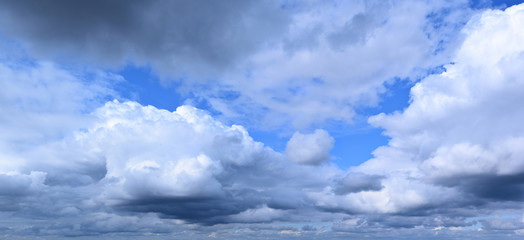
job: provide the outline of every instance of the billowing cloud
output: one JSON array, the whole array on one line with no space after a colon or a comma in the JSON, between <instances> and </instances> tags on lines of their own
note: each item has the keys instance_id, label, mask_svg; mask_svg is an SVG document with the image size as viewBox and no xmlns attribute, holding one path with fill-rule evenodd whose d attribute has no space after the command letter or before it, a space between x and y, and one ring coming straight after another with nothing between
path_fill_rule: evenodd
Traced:
<instances>
[{"instance_id":1,"label":"billowing cloud","mask_svg":"<svg viewBox=\"0 0 524 240\"><path fill-rule=\"evenodd\" d=\"M105 88L84 88L91 81L71 76L67 71L51 65L39 64L33 67L3 68L4 74L20 81L4 82L4 101L9 104L12 119L30 118L33 111L40 111L38 116L52 115L58 120L49 124L64 122L71 124L48 125L40 123L27 130L16 121L6 122L2 126L12 131L3 136L1 144L3 165L0 174L0 200L3 204L2 211L18 211L22 218L56 218L58 225L35 225L41 235L66 234L66 229L73 228L71 235L99 234L124 231L128 227L133 231L165 231L170 219L177 219L178 223L209 225L217 224L270 222L276 220L287 221L294 218L299 208L314 213L314 208L306 193L319 191L334 178L343 173L336 166L328 164L321 166L304 166L296 164L283 155L253 140L241 125L226 126L203 111L189 106L182 106L172 112L130 102L109 101L101 106L97 99L111 92ZM77 95L78 100L58 109L39 107L46 101L66 101L69 94ZM35 134L42 134L46 129L54 134L39 141ZM59 92L63 89L53 84L72 85L67 89L75 93ZM48 74L27 75L27 71L40 73L42 67L47 68ZM10 94L24 87L28 90L26 95ZM12 233L17 226L14 222L7 225L6 231ZM157 219L158 225L152 226L143 219ZM74 220L70 219L80 214L91 217ZM25 129L29 135L16 135ZM318 131L322 138L328 132ZM332 139L327 135L330 145Z\"/></svg>"},{"instance_id":2,"label":"billowing cloud","mask_svg":"<svg viewBox=\"0 0 524 240\"><path fill-rule=\"evenodd\" d=\"M463 31L467 36L451 64L446 65L443 73L427 77L411 88L411 103L404 111L373 116L369 120L371 124L385 129L385 133L391 137L389 144L374 151L374 158L350 170L362 174L384 176L381 180L382 188L376 187L360 192L348 191L344 194L337 195L343 188L334 189L328 188L321 194L314 194L318 204L329 211L344 210L350 212L364 212L400 215L417 213L430 218L441 216L455 218L497 215L503 210L521 208L524 195L522 139L524 132L521 122L524 112L512 104L524 101L520 92L524 87L524 80L518 70L524 60L524 36L520 30L524 23L524 4L504 10L490 10L471 20ZM504 219L498 219L494 222L484 221L487 228L508 224L508 230L518 230L518 225ZM397 223L414 227L426 218L409 223L413 218L398 218ZM459 227L456 221L442 227ZM428 221L426 226L436 224ZM363 180L355 179L356 183Z\"/></svg>"},{"instance_id":3,"label":"billowing cloud","mask_svg":"<svg viewBox=\"0 0 524 240\"><path fill-rule=\"evenodd\" d=\"M115 208L136 212L156 212L165 217L170 217L193 222L210 224L234 221L258 221L253 219L247 220L245 215L253 215L266 221L277 212L279 217L285 218L285 210L311 207L306 193L310 191L318 191L332 179L341 173L334 165L314 167L296 165L281 154L275 152L252 139L243 127L235 125L228 127L218 122L202 111L188 106L179 107L174 113L149 106L145 107L133 102L111 102L94 112L100 122L86 132L77 134L75 140L91 151L99 151L106 161L107 173L102 181L106 183L103 194L105 201ZM304 179L299 182L295 181L299 176Z\"/></svg>"}]
</instances>

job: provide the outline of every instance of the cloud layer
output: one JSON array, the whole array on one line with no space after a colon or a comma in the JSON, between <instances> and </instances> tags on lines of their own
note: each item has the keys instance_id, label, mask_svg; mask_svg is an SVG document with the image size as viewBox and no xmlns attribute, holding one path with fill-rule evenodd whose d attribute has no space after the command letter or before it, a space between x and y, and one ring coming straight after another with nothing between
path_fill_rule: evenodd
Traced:
<instances>
[{"instance_id":1,"label":"cloud layer","mask_svg":"<svg viewBox=\"0 0 524 240\"><path fill-rule=\"evenodd\" d=\"M463 2L434 1L317 3L233 1L230 8L223 4L195 2L97 2L85 5L59 1L42 3L20 1L1 3L0 22L2 33L21 40L30 54L49 61L0 55L0 234L6 238L136 238L279 238L288 239L405 238L454 239L466 236L479 239L518 238L524 233L523 208L524 192L524 135L522 102L524 53L524 5L476 14ZM344 171L332 162L329 152L336 141L327 131L319 129L306 133L300 129L330 121L352 121L357 108L376 105L389 83L408 77L416 83L411 89L409 106L402 111L372 116L368 120L371 125L382 128L390 141L373 152L374 158ZM113 85L126 80L106 70L92 70L98 64L113 67L127 63L148 64L166 80L183 77L182 88L194 93L192 101L205 101L221 114L214 115L186 104L171 112L120 98ZM246 122L268 126L295 126L283 153L254 140L244 126L225 123L217 118ZM53 62L72 59L93 65L83 68ZM431 68L446 63L441 73L429 74Z\"/></svg>"},{"instance_id":2,"label":"cloud layer","mask_svg":"<svg viewBox=\"0 0 524 240\"><path fill-rule=\"evenodd\" d=\"M1 12L0 25L5 33L22 40L32 53L45 58L70 60L104 66L121 66L129 62L143 66L149 66L166 81L177 80L181 86L178 91L197 103L207 104L230 119L254 126L269 128L284 126L303 129L313 124L321 124L328 120L351 122L355 116L356 108L363 106L376 106L380 100L379 95L385 91L383 83L393 83L398 79L411 78L415 80L425 75L426 70L446 63L458 40L456 33L472 13L466 1L440 1L335 1L331 3L295 1L231 1L224 3L202 1L116 2L98 1L82 4L63 1L36 3L29 1L5 1Z\"/></svg>"}]
</instances>

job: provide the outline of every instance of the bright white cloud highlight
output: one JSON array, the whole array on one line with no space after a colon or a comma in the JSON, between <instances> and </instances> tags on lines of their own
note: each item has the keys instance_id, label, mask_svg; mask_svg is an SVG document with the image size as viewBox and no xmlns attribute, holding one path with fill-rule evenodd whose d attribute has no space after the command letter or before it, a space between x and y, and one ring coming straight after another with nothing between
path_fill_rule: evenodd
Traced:
<instances>
[{"instance_id":1,"label":"bright white cloud highlight","mask_svg":"<svg viewBox=\"0 0 524 240\"><path fill-rule=\"evenodd\" d=\"M522 200L524 195L522 176L524 168L522 147L524 110L517 104L523 102L524 79L521 74L524 61L524 35L521 30L524 25L524 4L503 11L489 10L471 20L463 31L467 37L453 60L453 64L445 65L446 71L441 74L429 76L418 83L411 89L411 103L406 110L388 115L380 114L369 119L371 124L385 129L385 133L392 138L387 145L374 150L374 158L355 168L351 171L386 176L382 181L383 188L377 192L348 193L344 197L333 195L331 200L317 195L318 201L331 208L335 208L402 213L418 210L423 212L424 208L437 209L441 206L455 204L459 209L464 206L481 206L481 202L491 199L510 201ZM485 211L497 211L496 205ZM381 199L381 201L369 201L372 199Z\"/></svg>"}]
</instances>

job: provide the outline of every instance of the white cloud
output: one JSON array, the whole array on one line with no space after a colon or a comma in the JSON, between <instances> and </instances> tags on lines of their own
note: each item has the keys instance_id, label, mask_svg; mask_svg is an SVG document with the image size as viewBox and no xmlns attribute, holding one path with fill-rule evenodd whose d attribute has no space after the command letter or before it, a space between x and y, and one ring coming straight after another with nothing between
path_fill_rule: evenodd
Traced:
<instances>
[{"instance_id":1,"label":"white cloud","mask_svg":"<svg viewBox=\"0 0 524 240\"><path fill-rule=\"evenodd\" d=\"M76 73L67 71L49 62L36 62L28 64L7 61L0 64L0 102L2 106L2 113L0 131L4 134L0 135L0 141L11 141L24 142L28 144L64 137L68 133L85 124L86 119L79 119L83 112L88 112L96 108L104 97L115 94L108 87L108 81L114 80L119 77L98 72L90 73L95 76L90 79L82 79L82 72Z\"/></svg>"},{"instance_id":2,"label":"white cloud","mask_svg":"<svg viewBox=\"0 0 524 240\"><path fill-rule=\"evenodd\" d=\"M250 222L254 223L259 222L271 222L276 220L282 217L285 213L283 210L275 209L270 208L266 206L260 206L262 207L247 210L235 215L232 215L230 218L232 222L245 222L249 223Z\"/></svg>"},{"instance_id":3,"label":"white cloud","mask_svg":"<svg viewBox=\"0 0 524 240\"><path fill-rule=\"evenodd\" d=\"M143 106L135 102L120 102L116 100L107 103L91 113L77 116L78 120L89 119L84 126L60 139L49 139L21 152L13 151L9 155L23 160L23 164L10 167L17 174L4 177L7 183L5 192L15 188L20 189L20 194L6 194L10 208L16 208L17 204L11 200L18 196L27 197L18 201L27 212L38 211L37 215L46 215L64 218L70 217L73 213L88 214L116 209L134 215L144 213L157 213L161 216L180 219L188 223L211 224L232 222L266 222L275 219L285 220L293 217L285 209L308 208L310 204L306 193L319 190L342 172L335 165L311 166L301 166L287 160L285 156L253 140L244 128L237 125L225 126L203 111L189 106L182 106L171 112L150 106ZM100 229L98 224L84 223L100 232L118 231L122 225L117 223L120 219L125 222L132 220L141 226L140 221L134 217L116 216L115 220ZM318 130L315 136L324 141L331 147L332 141L327 132ZM39 211L43 204L48 204L45 210ZM30 177L21 173L31 171ZM248 218L255 215L258 220Z\"/></svg>"},{"instance_id":4,"label":"white cloud","mask_svg":"<svg viewBox=\"0 0 524 240\"><path fill-rule=\"evenodd\" d=\"M334 140L326 131L321 129L317 129L314 133L308 134L302 134L298 132L294 133L290 140L287 142L286 149L286 153L289 158L294 162L308 164L317 165L330 160L330 156L329 152L333 146Z\"/></svg>"},{"instance_id":5,"label":"white cloud","mask_svg":"<svg viewBox=\"0 0 524 240\"><path fill-rule=\"evenodd\" d=\"M105 159L107 172L103 181L103 192L97 199L115 207L123 207L132 211L152 211L189 221L206 222L217 222L228 221L226 216L242 213L247 214L262 204L270 208L285 209L294 208L306 204L307 198L296 186L302 186L312 191L319 190L341 171L331 165L313 167L296 165L286 160L284 156L254 141L242 126L225 126L204 112L189 106L182 106L173 112L157 109L151 106L144 107L135 102L123 102L113 101L96 110L97 123L86 131L77 133L72 142L87 152L96 151ZM319 130L311 135L301 135L292 139L305 138L305 144L311 148L322 146L304 156L310 161L323 161L330 156L327 151L332 147L332 139L326 131ZM234 221L240 221L242 215L238 215Z\"/></svg>"},{"instance_id":6,"label":"white cloud","mask_svg":"<svg viewBox=\"0 0 524 240\"><path fill-rule=\"evenodd\" d=\"M522 6L515 6L504 11L488 11L471 21L464 31L468 36L451 65L446 65L446 72L428 77L413 87L411 93L412 104L403 112L390 115L381 114L370 118L370 123L385 128L387 135L391 136L390 147L408 152L418 151L411 157L421 161L434 157L438 148L459 148L469 145L481 145L475 151L467 150L467 154L474 154L482 148L503 148L500 144L509 144L522 136L524 129L520 121L524 116L524 112L513 104L524 101L520 92L524 87L524 82L518 74L517 66L522 65L524 46L514 43L524 39L519 27L524 23ZM480 153L484 158L489 158L489 153ZM372 161L377 161L383 153L377 152L378 158ZM500 155L496 160L497 164L501 163ZM507 153L515 151L507 149ZM493 32L498 33L492 38Z\"/></svg>"},{"instance_id":7,"label":"white cloud","mask_svg":"<svg viewBox=\"0 0 524 240\"><path fill-rule=\"evenodd\" d=\"M266 151L261 143L254 142L243 128L239 126L228 127L217 122L202 111L188 106L179 107L175 113L157 109L151 106L144 107L134 102L109 102L104 107L97 110L96 114L100 121L96 126L83 133L79 133L76 138L89 143L93 148L100 149L106 157L107 165L107 178L114 178L119 180L126 194L133 196L181 197L186 196L210 196L222 193L222 186L216 178L224 172L224 168L233 165L241 166L249 164ZM114 191L107 189L109 193Z\"/></svg>"},{"instance_id":8,"label":"white cloud","mask_svg":"<svg viewBox=\"0 0 524 240\"><path fill-rule=\"evenodd\" d=\"M56 177L54 173L48 174L49 169L59 169L64 165L69 165L75 171L65 171L60 174L63 178L70 178L71 182L85 182L90 180L74 177L80 177L76 173L83 172L88 175L86 166L96 167L95 163L87 161L71 163L70 161L57 161L54 157L59 156L66 158L70 157L75 152L58 143L51 143L72 135L72 131L81 128L93 120L83 114L96 108L104 97L115 94L109 88L108 81L118 79L118 76L98 72L76 71L66 70L50 62L28 62L8 60L4 59L0 65L0 101L1 107L0 130L0 175L4 180L5 195L18 195L22 196L37 193L45 186L44 182ZM51 149L45 148L47 144L51 145ZM84 78L90 73L89 79Z\"/></svg>"},{"instance_id":9,"label":"white cloud","mask_svg":"<svg viewBox=\"0 0 524 240\"><path fill-rule=\"evenodd\" d=\"M387 135L391 137L388 146L381 147L374 151L374 158L351 170L352 171L386 176L382 181L384 188L377 192L351 193L345 196L337 196L332 199L347 198L343 201L333 200L332 205L348 209L354 209L352 202L367 204L360 209L372 209L376 211L408 212L429 207L437 210L451 205L460 206L477 205L488 199L498 199L502 201L521 200L524 193L520 177L524 171L522 160L522 140L524 133L522 122L524 111L517 104L523 101L524 80L520 66L524 64L524 35L521 30L524 23L524 5L510 7L506 11L490 10L470 20L463 32L467 37L453 60L453 64L445 65L446 71L441 74L429 76L418 83L411 89L411 101L409 107L403 111L387 115L381 114L370 118L369 122L375 126L384 128ZM370 201L374 195L380 196L381 201ZM497 210L497 205L490 205L489 210Z\"/></svg>"},{"instance_id":10,"label":"white cloud","mask_svg":"<svg viewBox=\"0 0 524 240\"><path fill-rule=\"evenodd\" d=\"M454 49L454 44L459 41L455 34L471 13L467 8L463 8L466 2L434 1L430 2L418 1L352 1L333 4L311 4L319 10L298 12L292 19L288 32L283 41L256 52L242 66L240 74L229 74L224 83L228 91L236 92L239 96L232 99L221 98L223 86L213 89L206 89L196 94L208 99L213 107L235 119L239 116L254 116L255 126L290 126L294 128L304 128L314 123L322 123L327 120L334 120L349 123L354 119L356 107L377 105L380 100L379 94L385 91L384 84L394 82L394 78L410 78L415 79L425 74L426 69L446 63ZM438 51L440 44L446 45L446 51ZM306 46L302 39L304 35L309 37ZM433 24L437 24L442 27L436 29Z\"/></svg>"}]
</instances>

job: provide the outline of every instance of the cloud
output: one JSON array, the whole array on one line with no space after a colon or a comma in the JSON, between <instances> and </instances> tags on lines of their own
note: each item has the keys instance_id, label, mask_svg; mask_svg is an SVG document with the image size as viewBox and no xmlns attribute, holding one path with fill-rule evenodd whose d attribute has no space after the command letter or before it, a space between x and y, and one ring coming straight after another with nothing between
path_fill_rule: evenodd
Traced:
<instances>
[{"instance_id":1,"label":"cloud","mask_svg":"<svg viewBox=\"0 0 524 240\"><path fill-rule=\"evenodd\" d=\"M524 22L524 4L504 10L489 10L471 20L462 32L466 35L464 42L453 59L453 63L445 66L445 72L426 77L412 88L410 105L403 111L390 114L379 114L368 119L371 124L385 129L385 134L391 137L388 145L375 149L373 158L359 166L352 168L351 172L385 177L380 181L382 186L374 191L348 192L341 195L339 189L326 188L322 194L312 194L319 206L329 211L338 211L380 213L411 216L416 213L429 218L440 216L455 218L470 216L495 214L499 211L521 207L524 194L522 186L523 167L521 145L524 132L521 122L524 112L513 104L524 101L521 92L524 87L524 82L517 69L524 61L524 47L521 43L524 39L520 29ZM396 223L410 225L412 218L400 219Z\"/></svg>"},{"instance_id":2,"label":"cloud","mask_svg":"<svg viewBox=\"0 0 524 240\"><path fill-rule=\"evenodd\" d=\"M347 194L352 192L371 191L377 191L382 189L381 180L384 177L376 175L366 175L361 173L357 173L349 172L343 179L342 178L336 187L335 185L334 193L342 195Z\"/></svg>"},{"instance_id":3,"label":"cloud","mask_svg":"<svg viewBox=\"0 0 524 240\"><path fill-rule=\"evenodd\" d=\"M283 155L253 140L242 126L222 124L204 111L188 106L182 106L172 112L132 102L111 101L102 103L113 94L108 82L121 79L117 76L67 70L51 63L34 62L30 64L18 62L1 64L3 109L9 113L9 118L4 118L1 126L5 131L0 141L1 159L0 178L3 184L0 188L1 213L12 212L17 217L8 223L0 222L6 234L50 236L81 236L117 233L124 230L137 233L152 232L171 233L174 224L185 230L193 225L211 225L233 223L247 224L292 220L304 210L310 214L315 211L306 193L319 191L342 171L333 165L312 166L295 164ZM56 220L48 225L30 219L52 219ZM318 131L319 135L332 141L327 132ZM30 230L24 226L30 223L34 225ZM44 121L45 117L52 117L53 121ZM78 218L79 214L87 218Z\"/></svg>"},{"instance_id":4,"label":"cloud","mask_svg":"<svg viewBox=\"0 0 524 240\"><path fill-rule=\"evenodd\" d=\"M101 103L105 97L115 95L109 87L108 82L119 78L114 75L99 72L89 73L93 76L89 79L83 78L87 73L73 73L65 70L49 62L35 62L31 64L19 64L14 61L6 61L0 64L0 75L2 79L0 87L2 109L1 128L2 133L1 141L36 142L43 141L50 138L60 138L83 124L76 121L82 112L91 111Z\"/></svg>"},{"instance_id":5,"label":"cloud","mask_svg":"<svg viewBox=\"0 0 524 240\"><path fill-rule=\"evenodd\" d=\"M17 235L64 236L78 236L106 234L124 231L135 232L172 232L173 219L186 228L192 224L207 225L234 223L271 222L277 220L287 221L295 217L294 209L308 209L314 211L306 193L319 190L342 171L333 165L313 166L301 166L290 161L283 155L253 140L241 125L226 126L205 112L189 106L182 106L172 112L132 102L112 101L99 105L111 91L104 87L104 81L98 82L77 76L52 64L37 63L33 65L2 66L3 100L12 120L2 122L2 128L8 129L0 142L2 157L0 197L2 212L9 211L17 214L17 221L1 224L7 228L1 231ZM22 227L34 218L43 219L53 218L57 221L51 224L34 223L32 230ZM45 115L51 116L57 121L43 122L38 120ZM34 125L24 125L18 121L32 121ZM26 135L16 134L24 130ZM296 178L305 178L297 183ZM80 215L89 217L74 218Z\"/></svg>"},{"instance_id":6,"label":"cloud","mask_svg":"<svg viewBox=\"0 0 524 240\"><path fill-rule=\"evenodd\" d=\"M117 2L97 1L79 4L66 1L52 1L44 3L35 3L31 1L4 1L1 14L0 27L7 36L21 39L34 55L63 61L92 63L96 66L122 66L129 63L151 67L163 80L174 79L180 82L179 92L196 104L203 102L232 122L248 123L259 128L289 127L301 129L330 120L351 122L356 114L355 109L364 106L376 106L380 101L380 94L384 92L384 83L407 78L417 79L425 74L426 70L446 63L460 39L456 34L472 13L466 1L402 1L354 1L329 3L312 1L234 1L210 3L206 1Z\"/></svg>"},{"instance_id":7,"label":"cloud","mask_svg":"<svg viewBox=\"0 0 524 240\"><path fill-rule=\"evenodd\" d=\"M426 74L426 70L447 62L459 38L454 37L471 12L463 9L465 2L454 3L442 2L429 3L417 1L418 2L349 2L332 5L313 5L320 10L314 11L305 11L295 14L286 36L288 39L300 38L316 33L313 43L309 43L303 48L290 48L285 44L256 52L249 58L246 64L248 72L230 76L225 85L227 90L238 94L235 98L221 98L222 85L196 93L208 101L213 107L232 118L241 120L247 114L256 126L276 127L281 125L299 129L330 120L350 123L357 114L356 108L364 106L376 106L380 101L380 93L384 93L384 84L393 82L397 79L416 79ZM404 18L406 12L410 12L410 18ZM435 22L444 27L436 29ZM437 50L445 47L446 51Z\"/></svg>"},{"instance_id":8,"label":"cloud","mask_svg":"<svg viewBox=\"0 0 524 240\"><path fill-rule=\"evenodd\" d=\"M333 146L334 140L326 131L321 129L317 129L314 133L308 134L303 134L296 132L287 143L286 148L286 152L287 156L291 159L291 161L299 163L317 165L330 160L330 156L329 152Z\"/></svg>"},{"instance_id":9,"label":"cloud","mask_svg":"<svg viewBox=\"0 0 524 240\"><path fill-rule=\"evenodd\" d=\"M203 111L184 105L172 112L132 102L121 103L115 100L104 105L85 117L94 119L84 129L62 139L41 144L16 155L27 162L18 171L39 170L43 175L41 188L46 190L39 198L38 202L28 199L25 208L29 211L36 211L35 215L62 216L80 210L90 214L107 208L131 214L157 213L161 218L171 218L206 225L235 222L246 223L271 221L275 219L285 220L292 217L288 210L313 208L306 193L320 190L342 171L333 165L315 166L301 166L289 161L285 157L251 138L243 127L237 125L225 126ZM60 196L62 205L69 206L70 211L58 211L61 205L56 205L43 212L38 211L42 202L49 202ZM84 206L77 206L75 202L83 202ZM52 194L60 188L60 195ZM297 183L296 178L305 178Z\"/></svg>"},{"instance_id":10,"label":"cloud","mask_svg":"<svg viewBox=\"0 0 524 240\"><path fill-rule=\"evenodd\" d=\"M211 73L230 66L268 41L275 35L285 31L288 20L285 10L280 7L277 1L260 2L250 1L209 2L205 1L171 1L151 2L129 1L124 2L112 1L95 1L88 3L73 3L66 1L57 0L44 3L37 3L30 1L21 1L15 2L3 1L0 25L5 32L24 40L31 50L40 56L74 58L82 57L88 60L116 66L124 64L129 60L141 64L151 64L160 72L175 72L179 75L199 73L204 68L203 77L209 77ZM19 18L20 14L28 15L24 18Z\"/></svg>"},{"instance_id":11,"label":"cloud","mask_svg":"<svg viewBox=\"0 0 524 240\"><path fill-rule=\"evenodd\" d=\"M167 238L232 237L371 238L398 236L454 239L466 235L480 239L510 235L517 239L523 228L521 214L524 185L522 110L515 105L522 102L524 50L523 44L524 4L501 11L490 10L472 18L462 32L464 40L443 72L422 78L411 90L411 102L404 111L370 117L368 122L383 129L390 138L388 145L377 148L369 161L344 171L327 160L334 141L327 131L318 130L308 134L297 132L289 140L285 153L277 152L252 138L243 126L226 124L204 111L185 105L172 112L119 99L111 89L111 82L124 80L119 76L99 71L71 69L50 62L1 60L0 69L0 131L0 232L7 236L60 238L66 236L104 238L154 235ZM228 80L218 79L219 87L201 95L217 107L228 97L232 115L250 103L268 110L267 118L282 116L297 126L327 119L349 120L354 113L353 106L374 104L387 76L419 77L416 67L429 67L444 60L455 42L449 29L431 29L434 22L460 22L459 10L432 10L444 3L395 3L363 5L351 2L341 6L329 23L326 18L331 8L325 5L317 12L297 8L291 18L270 19L287 23L282 31L291 36L269 49L252 48L281 33L268 33L268 39L247 40L248 50L215 59L229 66L253 66L249 82L227 71ZM136 21L134 4L123 6L104 2L107 11L123 8L117 17L103 12L98 16L102 24L78 31L67 24L60 28L75 33L65 40L65 33L49 34L46 28L31 28L56 24L63 16L41 16L39 11L28 17L40 19L17 22L20 29L7 30L32 44L49 44L50 49L57 48L63 39L71 52L79 51L75 42L84 33L101 33L87 40L96 50L83 57L94 59L104 57L103 45L106 33L129 34L121 22ZM218 6L216 24L230 27L228 17L241 18L246 10L263 3L239 2L241 9L223 9ZM189 45L187 54L195 54L198 62L213 65L213 53L200 53L207 45ZM4 24L19 17L11 15L24 8L23 3L6 3L2 16ZM117 63L128 57L129 49L138 49L142 42L131 40L110 62ZM186 15L167 16L163 3L140 3L146 9L160 9L161 15L137 15L152 17L180 18ZM89 14L83 17L77 10L62 14L78 14L71 26L92 26L82 21L97 21ZM442 39L450 50L426 62L426 57L435 55ZM192 4L179 8L209 11ZM383 49L412 46L383 54ZM399 17L407 11L413 12L413 18ZM204 32L190 41L209 37ZM76 6L63 5L65 9L76 10ZM41 42L33 41L45 31ZM208 94L223 93L221 98ZM186 17L194 20L190 10ZM216 22L205 18L203 23ZM246 62L233 64L245 58ZM233 13L221 15L226 10Z\"/></svg>"},{"instance_id":12,"label":"cloud","mask_svg":"<svg viewBox=\"0 0 524 240\"><path fill-rule=\"evenodd\" d=\"M166 217L171 217L197 223L212 224L245 219L244 215L249 214L261 215L260 206L264 206L264 212L276 212L282 210L307 207L308 203L307 197L297 189L296 183L313 191L322 187L340 171L333 166L315 167L301 167L287 160L281 155L253 140L242 126L225 126L202 111L188 106L181 106L174 113L157 109L151 106L144 107L134 102L110 102L95 112L100 120L99 124L75 138L87 142L91 148L100 149L106 160L107 173L103 181L107 183L103 194L113 207L136 212L157 212ZM309 178L299 183L294 180L299 176ZM287 191L291 194L284 198L278 195ZM318 131L319 136L325 137L326 132ZM313 176L318 172L323 172L321 176Z\"/></svg>"}]
</instances>

